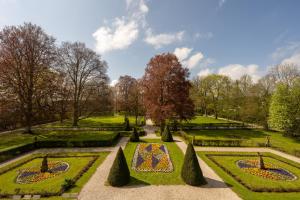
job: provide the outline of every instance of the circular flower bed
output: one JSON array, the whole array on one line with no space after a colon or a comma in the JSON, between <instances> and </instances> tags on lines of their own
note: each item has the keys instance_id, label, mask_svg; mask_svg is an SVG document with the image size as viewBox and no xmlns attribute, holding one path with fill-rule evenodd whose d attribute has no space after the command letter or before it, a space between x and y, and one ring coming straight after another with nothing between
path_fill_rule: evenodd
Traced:
<instances>
[{"instance_id":1,"label":"circular flower bed","mask_svg":"<svg viewBox=\"0 0 300 200\"><path fill-rule=\"evenodd\" d=\"M264 178L273 180L277 180L292 181L298 178L294 175L294 174L271 163L265 163L265 168L267 169L260 169L258 160L241 160L237 161L237 166L247 173Z\"/></svg>"},{"instance_id":2,"label":"circular flower bed","mask_svg":"<svg viewBox=\"0 0 300 200\"><path fill-rule=\"evenodd\" d=\"M29 168L19 170L19 174L16 180L17 183L23 184L27 184L39 182L56 176L63 173L67 171L69 167L69 164L65 162L59 161L52 161L48 162L48 172L42 173L40 171L40 166Z\"/></svg>"}]
</instances>

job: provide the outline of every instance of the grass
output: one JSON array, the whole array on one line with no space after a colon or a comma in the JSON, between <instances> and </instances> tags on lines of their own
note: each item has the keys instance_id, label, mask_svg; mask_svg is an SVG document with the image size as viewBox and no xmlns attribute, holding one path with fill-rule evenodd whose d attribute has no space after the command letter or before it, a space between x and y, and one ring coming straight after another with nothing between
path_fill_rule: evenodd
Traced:
<instances>
[{"instance_id":1,"label":"grass","mask_svg":"<svg viewBox=\"0 0 300 200\"><path fill-rule=\"evenodd\" d=\"M187 122L186 124L202 124L217 123L230 123L230 121L220 119L216 119L212 117L200 116L199 115L197 116L193 119Z\"/></svg>"},{"instance_id":2,"label":"grass","mask_svg":"<svg viewBox=\"0 0 300 200\"><path fill-rule=\"evenodd\" d=\"M124 116L122 115L116 115L112 116L99 116L93 117L83 118L79 120L78 127L93 128L109 126L123 126L124 122ZM70 120L65 120L63 123L57 122L41 125L40 127L54 128L61 127L72 127L72 120L68 119ZM129 118L130 124L135 124L135 117L131 116L127 117Z\"/></svg>"},{"instance_id":3,"label":"grass","mask_svg":"<svg viewBox=\"0 0 300 200\"><path fill-rule=\"evenodd\" d=\"M18 146L22 144L25 144L33 142L34 138L34 136L30 134L14 133L8 133L6 134L0 134L0 150L4 149L11 148Z\"/></svg>"},{"instance_id":4,"label":"grass","mask_svg":"<svg viewBox=\"0 0 300 200\"><path fill-rule=\"evenodd\" d=\"M190 135L195 136L196 139L203 140L216 140L239 139L243 139L242 146L254 147L257 146L264 146L267 136L270 136L270 140L272 148L273 148L286 152L290 154L296 154L297 151L300 151L300 138L292 138L283 136L282 133L278 132L267 131L255 129L251 129L247 130L193 130L185 131Z\"/></svg>"},{"instance_id":5,"label":"grass","mask_svg":"<svg viewBox=\"0 0 300 200\"><path fill-rule=\"evenodd\" d=\"M131 185L145 184L148 185L173 185L184 184L184 183L181 178L181 173L180 175L182 165L183 163L184 155L183 153L175 143L163 142L157 139L148 139L141 142L154 143L161 143L166 145L172 162L173 163L174 171L169 173L159 172L136 172L136 171L132 169L132 160L136 147L138 143L129 142L124 150L124 153L130 170L131 178Z\"/></svg>"},{"instance_id":6,"label":"grass","mask_svg":"<svg viewBox=\"0 0 300 200\"><path fill-rule=\"evenodd\" d=\"M224 152L196 152L231 188L234 191L244 200L290 200L299 199L300 192L277 193L273 192L254 192L248 189L227 173L217 165L212 160L208 158L207 154L213 155L217 155L224 154ZM273 181L265 180L261 178L251 175L246 174L243 175L235 164L236 159L243 159L243 154L244 155L251 154L251 155L254 153L234 153L226 152L226 155L238 155L236 154L242 155L241 157L230 156L227 158L222 157L214 156L214 158L218 157L218 162L245 181L246 180L249 184L262 186L263 187L282 187L284 184L284 187L299 187L300 181L299 179L295 181L288 183L284 183L281 181ZM272 160L266 160L269 161L276 162L276 164L289 169L292 172L300 178L300 172L298 168L295 171L295 167L290 166L290 164L294 165L300 167L299 163L294 162L273 154L269 153L264 153L263 156L270 156L276 159ZM287 161L288 164L282 163Z\"/></svg>"},{"instance_id":7,"label":"grass","mask_svg":"<svg viewBox=\"0 0 300 200\"><path fill-rule=\"evenodd\" d=\"M28 194L39 193L43 192L54 193L59 192L61 185L64 181L65 178L74 178L88 163L93 157L91 156L99 155L99 157L89 170L77 181L75 187L67 192L79 192L83 186L89 179L98 167L104 160L108 154L108 152L103 152L99 153L67 153L61 154L61 156L69 156L67 157L57 158L53 158L49 157L47 161L56 160L64 161L70 164L68 171L60 175L47 179L43 181L31 184L19 184L15 182L18 172L18 170L34 166L38 166L41 164L42 158L35 158L5 173L0 175L0 187L1 189L0 194L15 194L15 190L18 188L20 189L20 193ZM20 160L15 163L10 164L10 166L5 166L5 168L12 166L16 166L24 161ZM24 158L24 160L28 160L30 158ZM42 156L39 154L35 156ZM80 162L77 161L80 160Z\"/></svg>"}]
</instances>

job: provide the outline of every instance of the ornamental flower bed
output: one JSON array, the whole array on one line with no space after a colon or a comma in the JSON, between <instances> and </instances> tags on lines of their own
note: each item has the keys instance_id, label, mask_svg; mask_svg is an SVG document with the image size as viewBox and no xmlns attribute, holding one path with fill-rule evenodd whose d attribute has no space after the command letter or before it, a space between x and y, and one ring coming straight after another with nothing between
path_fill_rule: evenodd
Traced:
<instances>
[{"instance_id":1,"label":"ornamental flower bed","mask_svg":"<svg viewBox=\"0 0 300 200\"><path fill-rule=\"evenodd\" d=\"M40 166L37 166L30 168L23 169L19 170L19 174L16 180L16 183L23 184L28 184L35 183L54 177L61 174L65 172L69 169L69 164L65 162L59 161L51 161L49 162L48 163L48 168L49 168L48 172L42 173L40 171Z\"/></svg>"},{"instance_id":2,"label":"ornamental flower bed","mask_svg":"<svg viewBox=\"0 0 300 200\"><path fill-rule=\"evenodd\" d=\"M141 143L137 145L134 156L132 162L132 167L135 171L154 172L172 172L173 170L173 165L170 159L168 151L166 145L157 143Z\"/></svg>"},{"instance_id":3,"label":"ornamental flower bed","mask_svg":"<svg viewBox=\"0 0 300 200\"><path fill-rule=\"evenodd\" d=\"M267 179L282 181L292 181L297 179L297 178L294 174L271 163L265 163L265 168L267 169L260 169L258 160L241 160L237 161L237 166L243 170L244 172L257 176Z\"/></svg>"}]
</instances>

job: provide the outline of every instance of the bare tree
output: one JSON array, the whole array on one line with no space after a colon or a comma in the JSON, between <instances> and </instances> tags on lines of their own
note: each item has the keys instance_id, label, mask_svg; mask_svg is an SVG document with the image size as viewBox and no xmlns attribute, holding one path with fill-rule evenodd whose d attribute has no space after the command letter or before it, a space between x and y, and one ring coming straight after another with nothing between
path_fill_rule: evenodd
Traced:
<instances>
[{"instance_id":1,"label":"bare tree","mask_svg":"<svg viewBox=\"0 0 300 200\"><path fill-rule=\"evenodd\" d=\"M294 80L298 77L300 77L300 68L296 65L292 63L288 63L290 64L282 64L275 66L270 70L270 75L277 81L275 82L280 82L288 85L291 86Z\"/></svg>"},{"instance_id":2,"label":"bare tree","mask_svg":"<svg viewBox=\"0 0 300 200\"><path fill-rule=\"evenodd\" d=\"M73 126L78 126L78 122L80 114L81 114L82 102L86 100L89 95L88 91L87 91L89 83L96 79L107 78L106 73L106 62L101 60L99 55L98 55L92 50L86 47L85 44L77 42L73 43L65 42L59 50L59 60L58 64L59 70L66 74L67 77L70 82L71 86L73 106Z\"/></svg>"},{"instance_id":3,"label":"bare tree","mask_svg":"<svg viewBox=\"0 0 300 200\"><path fill-rule=\"evenodd\" d=\"M42 82L45 70L49 69L54 60L55 54L55 39L44 32L41 27L30 23L26 23L20 26L9 26L0 31L0 78L4 86L17 96L21 112L25 118L26 132L31 133L33 113L33 103L40 88L39 84Z\"/></svg>"}]
</instances>

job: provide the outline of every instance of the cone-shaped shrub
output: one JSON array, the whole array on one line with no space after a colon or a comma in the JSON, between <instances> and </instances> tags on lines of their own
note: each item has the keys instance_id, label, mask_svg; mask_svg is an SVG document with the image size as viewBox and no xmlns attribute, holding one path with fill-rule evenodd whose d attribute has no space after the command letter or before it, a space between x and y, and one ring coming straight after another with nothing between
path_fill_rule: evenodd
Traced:
<instances>
[{"instance_id":1,"label":"cone-shaped shrub","mask_svg":"<svg viewBox=\"0 0 300 200\"><path fill-rule=\"evenodd\" d=\"M167 142L172 142L173 140L173 138L168 125L167 124L162 134L161 139L162 141Z\"/></svg>"},{"instance_id":2,"label":"cone-shaped shrub","mask_svg":"<svg viewBox=\"0 0 300 200\"><path fill-rule=\"evenodd\" d=\"M129 183L130 179L130 173L125 157L121 147L120 147L117 153L116 157L110 170L110 171L107 182L112 186L118 187L123 186Z\"/></svg>"},{"instance_id":3,"label":"cone-shaped shrub","mask_svg":"<svg viewBox=\"0 0 300 200\"><path fill-rule=\"evenodd\" d=\"M182 167L181 176L184 182L189 185L196 186L202 185L206 184L206 182L205 178L204 178L200 167L198 161L195 151L192 144L189 143L187 148L184 160L184 163Z\"/></svg>"},{"instance_id":4,"label":"cone-shaped shrub","mask_svg":"<svg viewBox=\"0 0 300 200\"><path fill-rule=\"evenodd\" d=\"M130 123L128 118L126 116L125 118L125 131L130 131Z\"/></svg>"},{"instance_id":5,"label":"cone-shaped shrub","mask_svg":"<svg viewBox=\"0 0 300 200\"><path fill-rule=\"evenodd\" d=\"M135 128L134 126L133 131L130 137L130 141L133 142L139 142L139 133L137 131L136 126Z\"/></svg>"},{"instance_id":6,"label":"cone-shaped shrub","mask_svg":"<svg viewBox=\"0 0 300 200\"><path fill-rule=\"evenodd\" d=\"M40 169L41 173L49 172L48 171L48 164L47 157L46 155L43 159L42 164Z\"/></svg>"}]
</instances>

